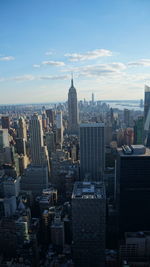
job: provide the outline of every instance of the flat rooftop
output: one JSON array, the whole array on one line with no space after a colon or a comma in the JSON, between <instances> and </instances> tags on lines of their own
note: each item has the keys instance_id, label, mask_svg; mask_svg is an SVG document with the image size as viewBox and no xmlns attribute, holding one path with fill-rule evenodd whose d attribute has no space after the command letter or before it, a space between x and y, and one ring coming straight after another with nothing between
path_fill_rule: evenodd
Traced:
<instances>
[{"instance_id":1,"label":"flat rooftop","mask_svg":"<svg viewBox=\"0 0 150 267\"><path fill-rule=\"evenodd\" d=\"M97 199L97 198L101 199L105 198L105 190L103 182L76 182L74 186L72 197L72 199Z\"/></svg>"},{"instance_id":2,"label":"flat rooftop","mask_svg":"<svg viewBox=\"0 0 150 267\"><path fill-rule=\"evenodd\" d=\"M144 145L131 145L130 147L126 145L123 146L119 148L117 148L117 150L120 156L123 157L141 157L150 156L150 149L145 147Z\"/></svg>"},{"instance_id":3,"label":"flat rooftop","mask_svg":"<svg viewBox=\"0 0 150 267\"><path fill-rule=\"evenodd\" d=\"M91 122L88 122L90 123L82 123L80 124L80 128L86 127L90 127L88 128L93 127L91 128L96 127L103 127L106 125L103 123L99 123L93 122L95 123Z\"/></svg>"}]
</instances>

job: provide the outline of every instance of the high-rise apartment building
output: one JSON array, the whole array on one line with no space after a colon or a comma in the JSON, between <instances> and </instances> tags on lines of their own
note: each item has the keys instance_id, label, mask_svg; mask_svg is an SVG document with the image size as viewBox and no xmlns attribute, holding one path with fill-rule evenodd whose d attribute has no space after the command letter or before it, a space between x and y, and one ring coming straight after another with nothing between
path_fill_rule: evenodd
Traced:
<instances>
[{"instance_id":1,"label":"high-rise apartment building","mask_svg":"<svg viewBox=\"0 0 150 267\"><path fill-rule=\"evenodd\" d=\"M106 205L106 201L105 190L104 186L102 182L76 182L74 186L72 197L72 220L73 242L73 256L75 264L75 267L94 267L92 266L98 267L102 267L106 265L104 265L105 257L105 227Z\"/></svg>"},{"instance_id":2,"label":"high-rise apartment building","mask_svg":"<svg viewBox=\"0 0 150 267\"><path fill-rule=\"evenodd\" d=\"M118 214L119 230L122 235L124 232L133 231L143 231L149 229L150 221L150 209L148 204L150 201L150 149L146 148L142 145L132 145L131 147L125 146L117 149L116 174L116 198L118 209Z\"/></svg>"},{"instance_id":3,"label":"high-rise apartment building","mask_svg":"<svg viewBox=\"0 0 150 267\"><path fill-rule=\"evenodd\" d=\"M105 126L104 128L104 123L82 123L84 124L80 124L80 175L82 179L90 180L94 181L98 181L102 180L105 162L105 147L104 132Z\"/></svg>"},{"instance_id":4,"label":"high-rise apartment building","mask_svg":"<svg viewBox=\"0 0 150 267\"><path fill-rule=\"evenodd\" d=\"M73 79L71 79L71 86L68 93L68 129L71 134L77 134L78 132L78 120L79 122L78 115L78 108L77 93L73 83Z\"/></svg>"}]
</instances>

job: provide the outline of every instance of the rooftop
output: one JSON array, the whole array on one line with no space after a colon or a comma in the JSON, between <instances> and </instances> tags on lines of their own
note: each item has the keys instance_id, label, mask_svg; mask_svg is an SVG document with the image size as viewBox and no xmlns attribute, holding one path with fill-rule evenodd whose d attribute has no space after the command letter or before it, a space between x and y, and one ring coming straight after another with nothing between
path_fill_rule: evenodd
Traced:
<instances>
[{"instance_id":1,"label":"rooftop","mask_svg":"<svg viewBox=\"0 0 150 267\"><path fill-rule=\"evenodd\" d=\"M131 145L130 147L126 145L122 146L121 148L117 148L117 150L120 156L127 157L132 157L130 156L134 157L145 156L150 156L150 149L145 147L144 145Z\"/></svg>"},{"instance_id":2,"label":"rooftop","mask_svg":"<svg viewBox=\"0 0 150 267\"><path fill-rule=\"evenodd\" d=\"M104 184L101 182L76 182L74 186L72 197L72 199L90 199L100 199L105 198L105 193Z\"/></svg>"},{"instance_id":3,"label":"rooftop","mask_svg":"<svg viewBox=\"0 0 150 267\"><path fill-rule=\"evenodd\" d=\"M106 125L103 123L99 123L93 122L95 123L90 122L88 123L82 123L80 124L80 128L83 127L103 127Z\"/></svg>"}]
</instances>

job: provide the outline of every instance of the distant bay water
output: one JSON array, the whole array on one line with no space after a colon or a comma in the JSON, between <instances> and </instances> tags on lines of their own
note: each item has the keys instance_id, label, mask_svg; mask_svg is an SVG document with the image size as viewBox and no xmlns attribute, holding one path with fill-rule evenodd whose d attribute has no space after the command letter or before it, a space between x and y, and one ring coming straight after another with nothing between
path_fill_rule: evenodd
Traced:
<instances>
[{"instance_id":1,"label":"distant bay water","mask_svg":"<svg viewBox=\"0 0 150 267\"><path fill-rule=\"evenodd\" d=\"M116 108L122 110L126 109L133 110L139 110L143 111L144 107L141 107L140 104L140 100L104 100L100 102L105 103L106 103L112 108Z\"/></svg>"}]
</instances>

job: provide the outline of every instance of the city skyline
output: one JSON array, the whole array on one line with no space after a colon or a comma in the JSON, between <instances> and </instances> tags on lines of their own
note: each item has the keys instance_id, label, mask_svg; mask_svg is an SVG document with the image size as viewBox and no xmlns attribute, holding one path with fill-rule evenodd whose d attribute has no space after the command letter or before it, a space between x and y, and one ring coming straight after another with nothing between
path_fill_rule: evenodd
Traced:
<instances>
[{"instance_id":1,"label":"city skyline","mask_svg":"<svg viewBox=\"0 0 150 267\"><path fill-rule=\"evenodd\" d=\"M101 100L110 99L141 99L144 95L144 85L149 83L150 77L149 73L150 63L149 38L148 34L150 22L149 12L150 2L135 0L134 2L117 0L113 1L108 0L104 2L96 0L93 3L89 1L71 1L67 0L63 1L41 1L29 0L23 3L17 0L13 1L8 0L0 2L0 23L0 82L1 104L35 103L44 102L63 102L67 100L68 88L70 83L71 71L74 75L75 85L79 99L91 99L92 91L95 95L95 98Z\"/></svg>"}]
</instances>

